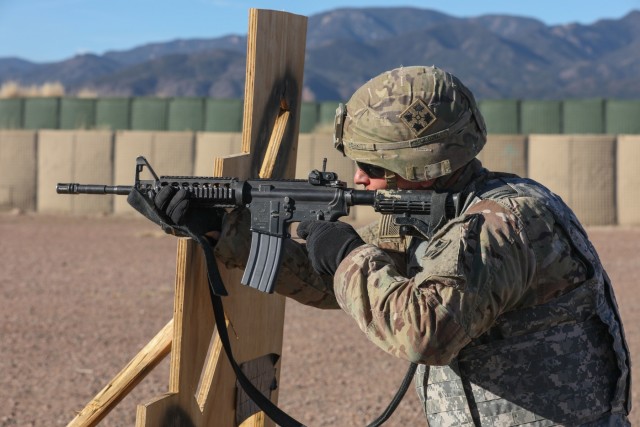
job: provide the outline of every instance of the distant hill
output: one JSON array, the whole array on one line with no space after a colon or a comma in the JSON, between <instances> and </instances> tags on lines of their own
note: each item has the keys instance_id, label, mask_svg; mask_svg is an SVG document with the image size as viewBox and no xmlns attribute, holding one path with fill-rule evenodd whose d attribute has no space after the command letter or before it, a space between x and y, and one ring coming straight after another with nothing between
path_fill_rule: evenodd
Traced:
<instances>
[{"instance_id":1,"label":"distant hill","mask_svg":"<svg viewBox=\"0 0 640 427\"><path fill-rule=\"evenodd\" d=\"M609 97L622 98L640 98L640 11L635 11L618 20L601 20L589 25L573 24L549 26L535 19L500 15L459 18L426 9L406 8L343 8L311 16L308 25L304 97L308 100L346 100L359 85L382 71L404 65L436 65L455 73L472 89L478 98L517 98L540 99ZM0 83L13 80L25 85L59 81L72 93L84 89L92 89L101 95L140 96L152 95L173 96L204 96L220 98L242 98L244 90L246 35L231 35L218 38L181 40L148 44L124 51L110 51L102 55L81 55L62 61L50 63L35 63L16 58L0 58Z\"/></svg>"}]
</instances>

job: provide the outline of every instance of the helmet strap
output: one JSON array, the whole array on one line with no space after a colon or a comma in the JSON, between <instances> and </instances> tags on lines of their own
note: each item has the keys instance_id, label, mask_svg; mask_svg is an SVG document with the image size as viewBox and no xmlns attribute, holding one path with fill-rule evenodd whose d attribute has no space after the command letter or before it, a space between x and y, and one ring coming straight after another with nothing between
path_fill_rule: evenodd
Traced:
<instances>
[{"instance_id":1,"label":"helmet strap","mask_svg":"<svg viewBox=\"0 0 640 427\"><path fill-rule=\"evenodd\" d=\"M456 186L456 183L461 180L466 180L469 176L473 174L473 168L469 167L471 162L469 162L463 166L452 173L447 175L442 176L436 179L434 184L433 189L437 191L441 191L449 189Z\"/></svg>"},{"instance_id":2,"label":"helmet strap","mask_svg":"<svg viewBox=\"0 0 640 427\"><path fill-rule=\"evenodd\" d=\"M385 170L385 178L387 185L386 189L397 189L397 176L394 172L387 170Z\"/></svg>"}]
</instances>

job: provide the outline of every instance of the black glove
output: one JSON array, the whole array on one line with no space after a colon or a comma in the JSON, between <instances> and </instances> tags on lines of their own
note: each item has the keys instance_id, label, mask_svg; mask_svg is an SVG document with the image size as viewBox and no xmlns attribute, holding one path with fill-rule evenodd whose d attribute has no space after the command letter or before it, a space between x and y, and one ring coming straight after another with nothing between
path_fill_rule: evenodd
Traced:
<instances>
[{"instance_id":1,"label":"black glove","mask_svg":"<svg viewBox=\"0 0 640 427\"><path fill-rule=\"evenodd\" d=\"M168 184L159 191L153 198L153 202L156 208L170 219L173 224L180 225L184 225L185 215L186 214L190 204L189 192L182 188L178 190Z\"/></svg>"},{"instance_id":2,"label":"black glove","mask_svg":"<svg viewBox=\"0 0 640 427\"><path fill-rule=\"evenodd\" d=\"M134 187L127 198L128 203L144 216L162 227L166 233L184 237L191 237L202 247L207 267L208 279L214 295L227 295L227 292L220 280L212 247L216 244L204 234L211 231L220 231L222 222L225 212L223 208L209 208L197 206L191 206L190 193L184 189L178 190L167 185L157 193L151 191L146 194L141 193L138 189Z\"/></svg>"},{"instance_id":3,"label":"black glove","mask_svg":"<svg viewBox=\"0 0 640 427\"><path fill-rule=\"evenodd\" d=\"M315 220L313 221L304 221L300 223L297 230L298 236L306 240L306 246L308 251L308 255L314 269L321 274L334 275L341 261L354 249L365 244L352 226L343 222L332 222Z\"/></svg>"},{"instance_id":4,"label":"black glove","mask_svg":"<svg viewBox=\"0 0 640 427\"><path fill-rule=\"evenodd\" d=\"M223 217L225 213L223 209L213 208L191 207L190 193L184 189L177 189L170 186L165 186L158 193L152 192L145 196L134 188L128 198L129 204L146 217L162 227L165 232L180 236L187 236L191 235L202 236L211 231L220 231Z\"/></svg>"}]
</instances>

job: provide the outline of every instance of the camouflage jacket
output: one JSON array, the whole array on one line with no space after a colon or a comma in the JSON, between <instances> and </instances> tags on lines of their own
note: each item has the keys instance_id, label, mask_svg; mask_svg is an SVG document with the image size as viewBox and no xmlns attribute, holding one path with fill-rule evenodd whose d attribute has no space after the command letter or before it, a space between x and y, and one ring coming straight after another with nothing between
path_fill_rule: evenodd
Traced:
<instances>
[{"instance_id":1,"label":"camouflage jacket","mask_svg":"<svg viewBox=\"0 0 640 427\"><path fill-rule=\"evenodd\" d=\"M477 192L470 194L462 213L439 230L430 241L412 241L409 246L408 274L384 251L374 245L366 245L356 249L341 263L335 275L334 290L339 305L352 316L371 341L391 354L422 365L416 376L416 384L430 425L627 425L630 383L629 356L613 292L595 251L575 216L559 198L535 182L518 178L494 179L491 174L474 178ZM497 182L496 190L482 195L484 185Z\"/></svg>"},{"instance_id":2,"label":"camouflage jacket","mask_svg":"<svg viewBox=\"0 0 640 427\"><path fill-rule=\"evenodd\" d=\"M480 197L472 193L459 216L450 220L428 241L387 238L374 224L358 231L368 244L353 251L340 265L334 278L318 276L309 266L304 246L290 241L276 290L305 304L323 308L341 308L351 315L373 344L398 357L421 364L415 381L430 425L541 425L572 424L597 425L625 425L629 406L629 359L613 293L596 253L572 212L554 195L536 183L516 178L504 181L523 191ZM459 184L465 187L490 180L476 160ZM611 417L604 421L597 420L604 413Z\"/></svg>"}]
</instances>

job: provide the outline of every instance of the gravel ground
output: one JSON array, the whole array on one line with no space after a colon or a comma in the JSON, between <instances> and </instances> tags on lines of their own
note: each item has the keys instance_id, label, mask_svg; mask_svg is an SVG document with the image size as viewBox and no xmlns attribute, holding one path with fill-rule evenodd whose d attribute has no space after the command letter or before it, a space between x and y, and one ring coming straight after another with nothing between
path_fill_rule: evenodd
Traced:
<instances>
[{"instance_id":1,"label":"gravel ground","mask_svg":"<svg viewBox=\"0 0 640 427\"><path fill-rule=\"evenodd\" d=\"M112 217L90 218L2 213L0 217L0 415L0 426L64 426L169 320L172 313L176 242L144 220ZM280 391L280 405L309 426L361 426L375 418L391 399L408 365L386 354L369 343L351 320L340 311L315 310L292 302L287 305ZM640 341L640 296L635 292L640 273L640 228L590 228L589 232L613 281L634 360L634 374L637 378ZM169 366L167 357L100 425L105 426L133 426L135 422L135 405L166 392ZM415 394L411 389L387 426L424 425L424 420ZM640 412L636 409L631 416L632 425L640 425ZM637 395L634 391L632 400L637 404Z\"/></svg>"}]
</instances>

